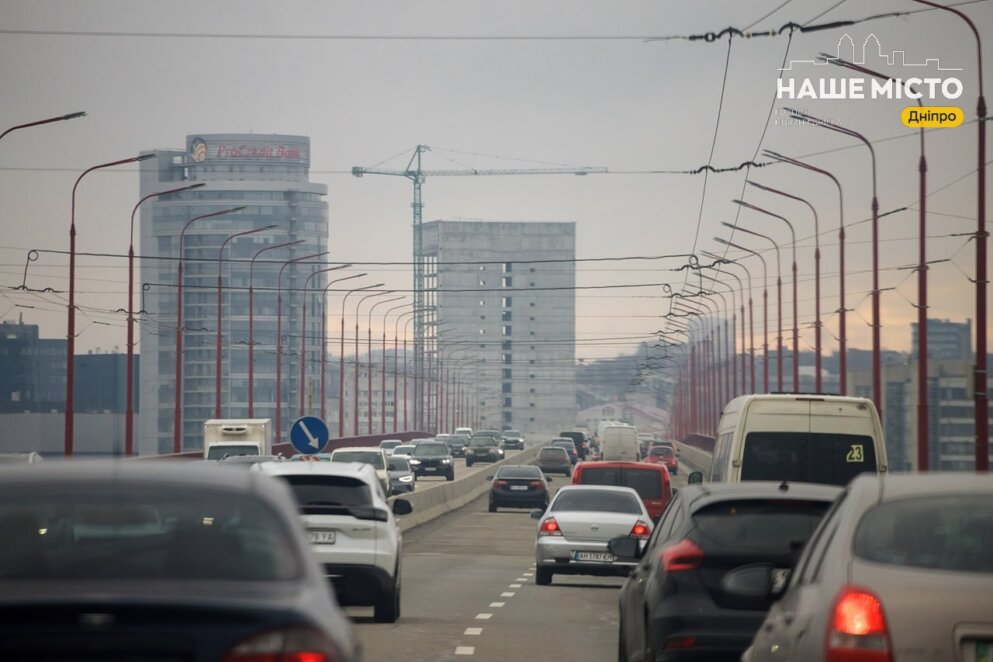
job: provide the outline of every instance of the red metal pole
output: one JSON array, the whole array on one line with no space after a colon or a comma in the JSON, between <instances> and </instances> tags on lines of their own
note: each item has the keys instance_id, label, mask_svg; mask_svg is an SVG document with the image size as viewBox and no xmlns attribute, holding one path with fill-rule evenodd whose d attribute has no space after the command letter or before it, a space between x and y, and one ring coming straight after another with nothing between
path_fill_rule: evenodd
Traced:
<instances>
[{"instance_id":1,"label":"red metal pole","mask_svg":"<svg viewBox=\"0 0 993 662\"><path fill-rule=\"evenodd\" d=\"M282 423L282 331L281 323L282 319L282 276L286 268L290 265L306 260L318 258L327 255L328 251L302 256L285 261L281 266L277 278L277 322L276 345L276 369L275 392L275 418L276 444L281 443ZM303 242L305 240L296 240L294 244ZM302 391L300 395L302 401L304 395ZM304 357L301 353L301 362Z\"/></svg>"},{"instance_id":2,"label":"red metal pole","mask_svg":"<svg viewBox=\"0 0 993 662\"><path fill-rule=\"evenodd\" d=\"M248 374L248 393L247 412L248 418L254 418L254 309L254 268L256 261L262 253L300 243L302 240L284 242L263 247L254 254L250 263L249 306ZM277 364L279 361L279 352L277 352ZM277 390L280 382L277 378ZM277 422L276 429L280 428Z\"/></svg>"}]
</instances>

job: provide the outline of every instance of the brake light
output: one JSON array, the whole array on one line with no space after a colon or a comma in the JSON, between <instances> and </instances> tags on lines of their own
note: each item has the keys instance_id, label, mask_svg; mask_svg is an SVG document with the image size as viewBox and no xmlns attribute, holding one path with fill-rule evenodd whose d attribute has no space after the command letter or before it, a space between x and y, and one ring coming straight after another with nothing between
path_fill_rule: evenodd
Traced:
<instances>
[{"instance_id":1,"label":"brake light","mask_svg":"<svg viewBox=\"0 0 993 662\"><path fill-rule=\"evenodd\" d=\"M340 659L333 643L322 634L314 630L304 629L290 629L268 632L251 638L239 644L223 657L223 662L334 662Z\"/></svg>"},{"instance_id":2,"label":"brake light","mask_svg":"<svg viewBox=\"0 0 993 662\"><path fill-rule=\"evenodd\" d=\"M835 602L834 610L829 623L826 641L826 662L891 662L892 658L889 642L888 632L881 603L874 594L862 588L850 586L843 588Z\"/></svg>"},{"instance_id":3,"label":"brake light","mask_svg":"<svg viewBox=\"0 0 993 662\"><path fill-rule=\"evenodd\" d=\"M646 539L650 537L651 533L651 528L647 523L641 520L638 520L633 527L629 535L631 537Z\"/></svg>"},{"instance_id":4,"label":"brake light","mask_svg":"<svg viewBox=\"0 0 993 662\"><path fill-rule=\"evenodd\" d=\"M506 487L509 483L505 480L494 480L492 484L494 488L495 487Z\"/></svg>"},{"instance_id":5,"label":"brake light","mask_svg":"<svg viewBox=\"0 0 993 662\"><path fill-rule=\"evenodd\" d=\"M694 648L696 643L696 637L674 637L669 639L665 642L664 647L667 650L682 650Z\"/></svg>"},{"instance_id":6,"label":"brake light","mask_svg":"<svg viewBox=\"0 0 993 662\"><path fill-rule=\"evenodd\" d=\"M533 480L528 484L533 488L540 490L545 490L545 482L538 480Z\"/></svg>"},{"instance_id":7,"label":"brake light","mask_svg":"<svg viewBox=\"0 0 993 662\"><path fill-rule=\"evenodd\" d=\"M695 543L689 539L683 539L683 540L663 550L661 554L661 559L664 570L668 572L675 572L691 570L695 569L701 565L704 557L704 551Z\"/></svg>"},{"instance_id":8,"label":"brake light","mask_svg":"<svg viewBox=\"0 0 993 662\"><path fill-rule=\"evenodd\" d=\"M541 523L538 533L539 536L561 536L563 535L557 522L553 517L549 517Z\"/></svg>"}]
</instances>

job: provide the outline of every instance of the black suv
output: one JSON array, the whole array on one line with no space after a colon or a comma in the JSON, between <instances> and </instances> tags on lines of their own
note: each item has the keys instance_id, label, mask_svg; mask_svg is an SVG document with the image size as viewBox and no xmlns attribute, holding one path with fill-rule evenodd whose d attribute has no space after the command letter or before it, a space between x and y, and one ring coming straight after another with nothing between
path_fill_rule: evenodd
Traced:
<instances>
[{"instance_id":1,"label":"black suv","mask_svg":"<svg viewBox=\"0 0 993 662\"><path fill-rule=\"evenodd\" d=\"M448 481L454 480L454 463L449 446L444 441L426 441L417 445L410 458L410 465L416 477L431 475L445 476Z\"/></svg>"},{"instance_id":2,"label":"black suv","mask_svg":"<svg viewBox=\"0 0 993 662\"><path fill-rule=\"evenodd\" d=\"M504 459L504 452L497 439L487 434L488 435L474 435L470 440L465 450L466 466L471 467L474 463L481 462L497 462Z\"/></svg>"},{"instance_id":3,"label":"black suv","mask_svg":"<svg viewBox=\"0 0 993 662\"><path fill-rule=\"evenodd\" d=\"M502 434L502 447L506 449L524 450L524 443L523 434L516 430L505 430Z\"/></svg>"}]
</instances>

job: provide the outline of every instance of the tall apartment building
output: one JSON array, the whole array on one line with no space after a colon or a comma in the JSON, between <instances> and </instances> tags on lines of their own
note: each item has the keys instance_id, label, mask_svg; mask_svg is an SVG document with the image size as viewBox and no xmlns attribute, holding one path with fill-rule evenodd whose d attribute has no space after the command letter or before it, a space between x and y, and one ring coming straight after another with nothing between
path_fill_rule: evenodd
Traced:
<instances>
[{"instance_id":1,"label":"tall apartment building","mask_svg":"<svg viewBox=\"0 0 993 662\"><path fill-rule=\"evenodd\" d=\"M972 336L971 319L963 323L952 322L946 319L927 319L927 352L930 359L953 360L972 361ZM916 357L918 351L919 335L917 323L911 323L912 347L911 354Z\"/></svg>"},{"instance_id":2,"label":"tall apartment building","mask_svg":"<svg viewBox=\"0 0 993 662\"><path fill-rule=\"evenodd\" d=\"M0 413L13 413L65 411L66 350L67 346L65 338L52 339L40 338L38 325L6 322L0 324Z\"/></svg>"},{"instance_id":3,"label":"tall apartment building","mask_svg":"<svg viewBox=\"0 0 993 662\"><path fill-rule=\"evenodd\" d=\"M137 443L140 454L170 453L173 447L178 266L183 229L183 334L181 404L181 447L186 450L202 447L202 421L214 417L215 404L217 308L221 306L221 416L242 418L248 415L249 359L249 287L253 289L254 416L275 418L277 287L282 287L282 410L284 429L300 403L299 370L304 282L317 267L306 262L287 264L290 260L327 251L329 235L326 185L309 182L310 146L308 137L270 134L196 134L187 136L185 149L157 149L158 158L141 162L140 196L193 183L205 183L201 189L153 198L142 206L140 224L141 283L147 284L143 297L145 310L140 316L140 345L143 358L142 400L144 407ZM323 274L310 280L308 305L318 306L326 279ZM308 314L308 338L320 335L320 314ZM241 206L243 211L190 222L193 218ZM300 243L259 253L260 249L292 241ZM249 234L234 235L269 226L274 228ZM319 381L319 375L310 369L307 379ZM217 290L218 273L222 284L220 303ZM315 391L305 384L306 394Z\"/></svg>"},{"instance_id":4,"label":"tall apartment building","mask_svg":"<svg viewBox=\"0 0 993 662\"><path fill-rule=\"evenodd\" d=\"M577 411L575 365L575 223L433 221L421 226L425 262L426 348L428 366L436 363L438 350L444 363L474 380L470 390L478 427L497 429L516 429L533 433L553 433L573 426Z\"/></svg>"}]
</instances>

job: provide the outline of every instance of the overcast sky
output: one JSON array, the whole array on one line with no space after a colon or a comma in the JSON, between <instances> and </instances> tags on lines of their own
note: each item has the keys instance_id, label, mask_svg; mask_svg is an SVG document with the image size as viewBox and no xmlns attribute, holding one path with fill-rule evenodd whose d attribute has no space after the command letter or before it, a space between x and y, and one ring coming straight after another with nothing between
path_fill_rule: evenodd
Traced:
<instances>
[{"instance_id":1,"label":"overcast sky","mask_svg":"<svg viewBox=\"0 0 993 662\"><path fill-rule=\"evenodd\" d=\"M152 149L184 147L186 134L221 132L287 133L310 136L312 180L328 184L333 260L410 262L410 182L393 177L351 177L352 165L404 166L415 144L431 145L425 168L540 168L560 164L607 167L606 176L432 177L424 185L425 218L576 222L578 258L650 256L716 249L722 221L734 221L745 172L710 175L704 196L704 176L646 172L730 166L751 159L760 146L807 159L838 174L845 188L849 280L849 344L869 348L869 223L869 152L850 139L817 127L776 126L782 108L790 105L863 132L876 143L880 210L910 207L880 222L884 348L908 349L916 295L915 273L902 268L917 261L917 139L898 117L907 100L781 100L766 127L782 60L812 59L820 52L833 53L846 32L859 47L872 32L886 51L905 50L907 63L939 58L944 76L960 78L965 90L955 104L973 120L978 90L975 43L963 22L944 12L932 11L818 32L728 41L642 40L753 26L753 30L921 9L912 0L596 1L501 1L490 0L211 2L0 0L0 128L81 109L89 117L9 134L0 144L0 317L41 324L44 337L64 337L67 270L66 252L72 182L85 167ZM976 231L976 124L928 132L929 252L931 317L973 318L975 248L964 234ZM123 347L126 271L127 221L138 194L136 168L88 176L78 193L78 250L119 254L121 258L80 258L77 351ZM659 287L577 291L577 357L590 358L631 351L637 343L603 339L652 335L669 305ZM826 350L836 348L838 197L824 179L786 165L752 170L751 179L809 198L820 212ZM579 286L684 283L678 260L579 263ZM801 280L812 278L813 222L803 207L747 187L746 200L792 218L798 230ZM776 221L743 211L737 222L786 242L788 234ZM977 2L961 7L981 29L993 26L993 2ZM389 287L410 288L409 267L376 270ZM43 251L28 272L27 286L57 293L19 291L29 249ZM803 324L813 320L812 284L806 284L800 308ZM846 76L843 70L798 64L803 76ZM736 239L760 249L762 241L739 234ZM762 268L752 257L745 262L759 279ZM802 348L812 347L813 332L805 327ZM887 73L913 75L896 66Z\"/></svg>"}]
</instances>

